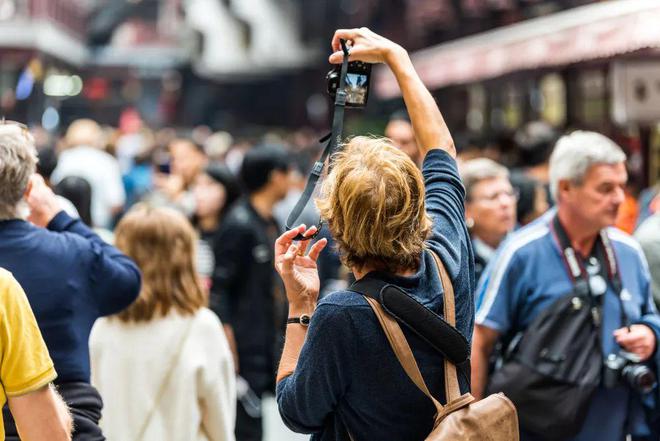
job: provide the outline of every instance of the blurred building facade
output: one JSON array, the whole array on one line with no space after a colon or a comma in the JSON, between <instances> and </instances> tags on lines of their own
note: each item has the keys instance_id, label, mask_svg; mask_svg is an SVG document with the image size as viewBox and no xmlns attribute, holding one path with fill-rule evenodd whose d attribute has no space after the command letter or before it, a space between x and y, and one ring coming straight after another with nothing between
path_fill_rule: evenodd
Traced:
<instances>
[{"instance_id":1,"label":"blurred building facade","mask_svg":"<svg viewBox=\"0 0 660 441\"><path fill-rule=\"evenodd\" d=\"M445 106L446 116L453 131L493 138L506 137L528 121L542 119L562 130L575 127L596 129L618 137L632 151L642 180L658 180L656 152L659 88L654 86L658 78L659 18L660 3L654 0L219 0L0 0L0 109L5 116L45 125L54 131L75 117L89 116L115 126L123 113L137 111L150 126L207 124L213 128L235 130L274 126L327 128L331 105L324 91L330 35L338 27L368 26L408 47L424 79ZM365 112L349 114L349 126L379 132L384 115L402 105L392 79L382 70L376 73L372 103Z\"/></svg>"}]
</instances>

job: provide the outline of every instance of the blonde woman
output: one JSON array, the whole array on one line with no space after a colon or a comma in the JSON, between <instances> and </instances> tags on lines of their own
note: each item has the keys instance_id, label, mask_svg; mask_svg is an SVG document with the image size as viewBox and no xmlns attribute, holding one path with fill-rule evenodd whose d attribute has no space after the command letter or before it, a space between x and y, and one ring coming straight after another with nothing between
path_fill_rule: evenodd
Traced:
<instances>
[{"instance_id":1,"label":"blonde woman","mask_svg":"<svg viewBox=\"0 0 660 441\"><path fill-rule=\"evenodd\" d=\"M343 263L350 269L357 280L370 277L399 286L420 302L437 313L443 312L443 291L431 250L440 256L454 286L457 329L469 340L472 334L473 314L474 262L463 211L465 194L456 165L454 144L435 101L417 75L405 50L365 28L337 31L332 43L334 51L330 63L341 63L340 38L352 42L351 59L372 63L383 62L392 70L401 88L423 161L422 171L388 139L357 137L351 139L333 159L333 168L326 178L318 208L338 246ZM311 441L364 440L410 441L425 439L433 427L436 410L432 403L405 375L367 301L359 294L350 290L334 292L318 301L319 283L316 262L327 241L322 238L305 253L305 247L292 241L298 233L314 234L316 226L306 230L303 225L280 236L275 245L275 265L284 282L289 305L289 317L284 348L277 376L277 397L280 413L287 425L297 432L313 433ZM442 356L419 337L404 329L428 388L441 402L445 402ZM467 379L460 377L461 391L468 391Z\"/></svg>"},{"instance_id":2,"label":"blonde woman","mask_svg":"<svg viewBox=\"0 0 660 441\"><path fill-rule=\"evenodd\" d=\"M143 275L143 286L139 297L129 308L115 316L98 320L90 338L92 381L103 397L105 406L101 424L109 441L222 441L234 439L235 383L232 357L219 320L206 306L207 300L197 279L194 263L196 237L192 227L182 214L168 208L152 208L138 205L124 217L116 229L116 246L135 260Z\"/></svg>"}]
</instances>

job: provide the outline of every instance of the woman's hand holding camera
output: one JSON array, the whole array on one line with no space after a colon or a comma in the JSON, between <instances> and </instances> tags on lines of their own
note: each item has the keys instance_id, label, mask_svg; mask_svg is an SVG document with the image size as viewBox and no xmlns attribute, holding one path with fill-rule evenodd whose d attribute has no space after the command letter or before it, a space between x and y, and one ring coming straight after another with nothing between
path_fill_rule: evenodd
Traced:
<instances>
[{"instance_id":1,"label":"woman's hand holding camera","mask_svg":"<svg viewBox=\"0 0 660 441\"><path fill-rule=\"evenodd\" d=\"M321 239L314 244L305 255L309 240L294 243L293 239L302 232L305 237L312 237L318 229L314 226L308 229L303 224L281 235L275 242L275 267L284 282L287 298L289 302L290 315L311 314L315 308L319 293L320 283L318 274L317 261L320 253L327 244L327 239Z\"/></svg>"},{"instance_id":2,"label":"woman's hand holding camera","mask_svg":"<svg viewBox=\"0 0 660 441\"><path fill-rule=\"evenodd\" d=\"M406 51L399 45L373 32L367 28L363 27L358 29L341 29L336 31L332 40L332 48L334 52L329 59L330 63L335 64L340 64L343 59L343 53L340 42L340 38L346 40L350 45L350 61L360 61L368 63L384 63L389 64L393 61L395 56L406 55Z\"/></svg>"}]
</instances>

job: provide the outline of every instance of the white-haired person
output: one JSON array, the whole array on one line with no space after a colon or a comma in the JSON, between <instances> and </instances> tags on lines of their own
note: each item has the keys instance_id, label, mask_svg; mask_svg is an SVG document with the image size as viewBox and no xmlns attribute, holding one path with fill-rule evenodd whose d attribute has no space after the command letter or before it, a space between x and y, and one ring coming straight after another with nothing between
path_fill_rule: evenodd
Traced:
<instances>
[{"instance_id":1,"label":"white-haired person","mask_svg":"<svg viewBox=\"0 0 660 441\"><path fill-rule=\"evenodd\" d=\"M475 281L478 281L482 273L498 247L509 233L513 230L516 224L516 210L517 194L509 179L509 171L503 166L488 158L478 158L464 162L459 169L466 193L466 222L470 232L475 260Z\"/></svg>"},{"instance_id":2,"label":"white-haired person","mask_svg":"<svg viewBox=\"0 0 660 441\"><path fill-rule=\"evenodd\" d=\"M646 261L639 245L627 234L612 227L623 199L627 177L624 152L612 141L599 133L576 131L559 139L550 158L550 185L557 207L511 236L500 249L484 275L477 290L477 310L472 352L472 393L478 398L483 396L488 382L488 361L495 343L501 338L508 338L522 332L539 332L538 327L529 325L558 301L573 292L574 280L587 282L589 297L598 303L600 324L597 330L603 358L624 350L636 355L641 362L657 362L656 339L660 331L660 322L650 292L650 277ZM629 435L644 435L648 432L639 395L622 379L619 385L607 387L601 381L585 405L586 415L575 436L567 438L573 441L622 441ZM540 439L538 434L530 434L523 425L521 435L523 441ZM623 322L622 306L631 325L627 328ZM556 415L548 409L547 418L550 423ZM577 358L585 348L570 354ZM623 289L618 290L617 273ZM576 300L574 307L579 310L580 303Z\"/></svg>"},{"instance_id":3,"label":"white-haired person","mask_svg":"<svg viewBox=\"0 0 660 441\"><path fill-rule=\"evenodd\" d=\"M352 42L351 59L374 63L386 63L398 80L424 162L421 171L413 161L387 139L358 136L347 141L342 151L333 158L333 169L325 180L321 197L317 204L339 249L342 261L358 280L371 277L399 286L424 305L439 314L443 313L443 290L433 253L439 256L450 277L455 293L457 329L469 340L472 332L474 308L474 272L472 251L464 216L464 189L457 170L454 143L435 101L416 73L406 50L366 28L336 31L330 63L341 63L340 38ZM300 433L313 433L311 440L375 440L408 441L425 439L433 428L436 409L431 401L407 378L367 300L361 294L348 290L333 292L318 300L319 282L316 261L327 241L321 238L306 255L300 255L302 244L293 244L292 239L306 227L300 226L279 237L275 247L275 265L284 282L289 305L289 317L284 348L277 376L277 397L280 413L289 427ZM446 402L444 391L443 356L422 339L403 329L428 388L440 402ZM467 378L459 377L462 392L468 389Z\"/></svg>"}]
</instances>

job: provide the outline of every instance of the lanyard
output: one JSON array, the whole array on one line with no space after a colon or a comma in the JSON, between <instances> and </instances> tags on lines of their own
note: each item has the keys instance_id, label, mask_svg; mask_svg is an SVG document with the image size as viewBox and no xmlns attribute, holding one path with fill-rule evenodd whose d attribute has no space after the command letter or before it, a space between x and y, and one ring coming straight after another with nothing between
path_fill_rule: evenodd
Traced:
<instances>
[{"instance_id":1,"label":"lanyard","mask_svg":"<svg viewBox=\"0 0 660 441\"><path fill-rule=\"evenodd\" d=\"M340 42L344 55L341 68L339 83L335 97L333 121L331 133L320 139L320 143L327 142L326 146L319 160L315 162L302 195L289 215L285 225L287 231L296 226L296 222L300 216L312 195L320 177L323 171L326 159L330 158L340 145L343 132L344 113L347 96L345 88L350 48L346 45L346 41L342 39ZM322 225L322 220L318 220L317 231L311 238L313 238L320 232ZM310 237L304 237L301 232L294 240L310 239ZM329 170L333 164L329 164Z\"/></svg>"},{"instance_id":2,"label":"lanyard","mask_svg":"<svg viewBox=\"0 0 660 441\"><path fill-rule=\"evenodd\" d=\"M573 281L575 289L579 294L587 295L590 299L593 307L595 300L588 281L589 277L584 267L582 260L571 246L568 236L559 219L556 214L550 227L562 251L563 260ZM614 250L605 230L601 230L594 247L602 246L602 256L605 261L608 277L614 289L620 304L620 313L622 326L629 326L630 322L625 312L624 305L621 296L623 287L618 268Z\"/></svg>"}]
</instances>

